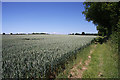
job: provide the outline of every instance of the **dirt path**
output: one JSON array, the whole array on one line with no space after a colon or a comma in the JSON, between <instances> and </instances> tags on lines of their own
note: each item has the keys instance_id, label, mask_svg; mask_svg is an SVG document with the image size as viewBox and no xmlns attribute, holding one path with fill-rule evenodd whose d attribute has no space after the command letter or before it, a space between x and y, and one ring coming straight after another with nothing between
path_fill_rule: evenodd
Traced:
<instances>
[{"instance_id":1,"label":"dirt path","mask_svg":"<svg viewBox=\"0 0 120 80\"><path fill-rule=\"evenodd\" d=\"M94 48L96 48L97 45L93 45L95 46L91 46L93 47L90 51L90 55L89 53L88 58L85 62L85 64L82 64L81 60L79 63L79 64L74 65L72 69L70 71L70 76L69 74L68 78L82 78L82 75L85 70L87 70L87 66L88 66L90 62L92 57L91 56L92 52L93 54Z\"/></svg>"}]
</instances>

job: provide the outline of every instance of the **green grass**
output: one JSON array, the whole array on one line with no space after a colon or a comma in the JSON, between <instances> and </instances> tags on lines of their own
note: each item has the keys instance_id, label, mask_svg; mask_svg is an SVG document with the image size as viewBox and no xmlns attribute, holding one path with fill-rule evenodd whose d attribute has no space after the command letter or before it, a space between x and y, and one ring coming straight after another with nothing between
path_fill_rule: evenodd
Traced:
<instances>
[{"instance_id":1,"label":"green grass","mask_svg":"<svg viewBox=\"0 0 120 80\"><path fill-rule=\"evenodd\" d=\"M77 58L72 61L72 60L67 63L69 64L66 64L66 70L65 68L64 72L59 73L57 77L55 78L67 78L69 74L70 77L70 71L75 64L79 64L80 61L82 61L82 63L83 64L78 66L77 68L79 68L79 69L83 67L81 66L84 65L85 61L88 59L88 55L89 55L91 48L93 51L93 53L91 55L91 60L88 66L87 65L87 70L84 71L82 75L82 78L118 78L118 54L112 51L112 49L108 43L104 43L102 44L95 44L97 45L96 48L92 47L96 45L94 44L93 44L85 48L77 53Z\"/></svg>"},{"instance_id":2,"label":"green grass","mask_svg":"<svg viewBox=\"0 0 120 80\"><path fill-rule=\"evenodd\" d=\"M109 45L105 43L104 44L100 45L102 44L97 44L97 46L95 50L92 54L91 56L92 58L87 70L84 72L82 77L85 78L118 78L118 57L117 53L112 52Z\"/></svg>"},{"instance_id":3,"label":"green grass","mask_svg":"<svg viewBox=\"0 0 120 80\"><path fill-rule=\"evenodd\" d=\"M85 61L86 60L88 59L88 54L89 56L90 50L93 48L91 47L95 45L93 44L91 44L91 45L77 52L77 58L72 60L68 61L68 64L65 65L66 67L65 71L60 73L55 77L58 78L67 78L69 74L70 76L70 73L69 73L72 68L75 64L77 64L81 61L82 61L82 65ZM81 70L81 67L77 67L80 68Z\"/></svg>"}]
</instances>

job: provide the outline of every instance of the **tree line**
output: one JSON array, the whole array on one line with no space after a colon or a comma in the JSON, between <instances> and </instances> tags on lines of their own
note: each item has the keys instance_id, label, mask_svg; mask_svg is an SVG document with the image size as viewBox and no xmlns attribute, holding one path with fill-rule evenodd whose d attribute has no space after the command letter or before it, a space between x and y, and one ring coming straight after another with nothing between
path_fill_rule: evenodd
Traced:
<instances>
[{"instance_id":1,"label":"tree line","mask_svg":"<svg viewBox=\"0 0 120 80\"><path fill-rule=\"evenodd\" d=\"M120 2L85 2L83 3L85 6L84 5L85 9L82 13L85 15L86 19L89 23L91 20L97 27L98 33L101 37L102 35L102 38L99 37L99 39L103 39L101 41L106 38L106 40L108 40L110 44L110 45L114 51L115 52L119 53L120 55Z\"/></svg>"},{"instance_id":2,"label":"tree line","mask_svg":"<svg viewBox=\"0 0 120 80\"><path fill-rule=\"evenodd\" d=\"M86 20L90 22L91 21L97 26L98 34L101 36L107 36L109 38L112 33L117 33L115 32L119 33L120 31L120 2L85 2L83 3L85 6L85 11L81 12L86 16Z\"/></svg>"},{"instance_id":3,"label":"tree line","mask_svg":"<svg viewBox=\"0 0 120 80\"><path fill-rule=\"evenodd\" d=\"M27 33L10 33L8 34L6 35L27 35ZM28 33L28 35L32 35L33 34L34 35L41 34L45 35L49 33ZM1 33L4 35L5 35L7 34L5 33Z\"/></svg>"},{"instance_id":4,"label":"tree line","mask_svg":"<svg viewBox=\"0 0 120 80\"><path fill-rule=\"evenodd\" d=\"M97 36L99 34L95 33L88 33L82 32L81 34L79 33L72 33L67 35L92 35Z\"/></svg>"}]
</instances>

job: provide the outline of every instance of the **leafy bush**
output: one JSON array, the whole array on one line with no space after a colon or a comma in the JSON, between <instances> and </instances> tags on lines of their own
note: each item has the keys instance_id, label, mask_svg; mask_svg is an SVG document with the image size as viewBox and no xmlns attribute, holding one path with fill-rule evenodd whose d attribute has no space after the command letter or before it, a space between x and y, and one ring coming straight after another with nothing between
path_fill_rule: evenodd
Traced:
<instances>
[{"instance_id":1,"label":"leafy bush","mask_svg":"<svg viewBox=\"0 0 120 80\"><path fill-rule=\"evenodd\" d=\"M101 36L96 38L95 37L94 41L97 42L101 44L104 42L106 42L107 38L106 36L103 37Z\"/></svg>"}]
</instances>

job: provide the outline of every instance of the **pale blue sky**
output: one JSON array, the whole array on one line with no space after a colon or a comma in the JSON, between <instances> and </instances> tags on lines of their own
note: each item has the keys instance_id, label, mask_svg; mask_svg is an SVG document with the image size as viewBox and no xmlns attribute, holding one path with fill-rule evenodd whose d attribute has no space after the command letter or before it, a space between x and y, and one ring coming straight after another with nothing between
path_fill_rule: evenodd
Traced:
<instances>
[{"instance_id":1,"label":"pale blue sky","mask_svg":"<svg viewBox=\"0 0 120 80\"><path fill-rule=\"evenodd\" d=\"M88 22L85 20L85 16L82 13L83 9L84 11L84 6L82 2L3 2L2 5L2 32L9 33L17 33L21 32L25 33L40 32L56 33L59 34L66 34L74 32L80 32L78 33L84 32L91 33L95 33L97 32L96 27L92 22Z\"/></svg>"}]
</instances>

